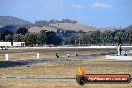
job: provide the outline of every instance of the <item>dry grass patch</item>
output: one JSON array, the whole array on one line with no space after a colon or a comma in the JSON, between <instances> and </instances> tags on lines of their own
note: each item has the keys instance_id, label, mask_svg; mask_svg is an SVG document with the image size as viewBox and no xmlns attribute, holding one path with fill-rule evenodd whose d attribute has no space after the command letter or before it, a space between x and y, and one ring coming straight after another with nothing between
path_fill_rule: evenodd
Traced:
<instances>
[{"instance_id":1,"label":"dry grass patch","mask_svg":"<svg viewBox=\"0 0 132 88\"><path fill-rule=\"evenodd\" d=\"M66 62L68 61L62 62L49 62L38 64L30 65L29 67L25 66L16 67L6 68L1 68L0 70L0 74L3 75L31 75L35 76L48 75L56 75L57 77L60 76L67 76L74 77L78 71L78 67L81 65L86 71L89 75L90 73L101 74L128 74L132 75L132 62L110 62L102 60L101 62L101 60L97 61L93 59L93 61L90 59L86 60L80 61L74 61Z\"/></svg>"}]
</instances>

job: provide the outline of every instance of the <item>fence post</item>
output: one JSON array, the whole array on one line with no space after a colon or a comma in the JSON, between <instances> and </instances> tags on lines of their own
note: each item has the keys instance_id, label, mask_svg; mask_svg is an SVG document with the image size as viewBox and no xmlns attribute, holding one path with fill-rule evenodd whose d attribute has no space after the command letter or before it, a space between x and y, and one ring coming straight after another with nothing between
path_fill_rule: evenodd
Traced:
<instances>
[{"instance_id":1,"label":"fence post","mask_svg":"<svg viewBox=\"0 0 132 88\"><path fill-rule=\"evenodd\" d=\"M37 58L39 58L39 53L37 53Z\"/></svg>"},{"instance_id":2,"label":"fence post","mask_svg":"<svg viewBox=\"0 0 132 88\"><path fill-rule=\"evenodd\" d=\"M5 60L8 61L8 54L5 54Z\"/></svg>"}]
</instances>

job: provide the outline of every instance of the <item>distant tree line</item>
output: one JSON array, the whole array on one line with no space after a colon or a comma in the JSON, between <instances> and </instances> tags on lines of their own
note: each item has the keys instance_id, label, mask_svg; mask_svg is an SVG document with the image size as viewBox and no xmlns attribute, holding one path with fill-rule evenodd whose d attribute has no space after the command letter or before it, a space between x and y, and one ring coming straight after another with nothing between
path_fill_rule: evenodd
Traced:
<instances>
[{"instance_id":1,"label":"distant tree line","mask_svg":"<svg viewBox=\"0 0 132 88\"><path fill-rule=\"evenodd\" d=\"M102 32L98 30L99 31L94 31L81 34L77 34L73 36L75 37L71 36L69 39L70 45L71 43L74 44L80 44L84 45L82 44L87 45L85 44L92 45L107 45L105 44L114 45L119 43L119 42L123 44L132 44L132 29L130 30L121 30L109 31L107 30Z\"/></svg>"},{"instance_id":2,"label":"distant tree line","mask_svg":"<svg viewBox=\"0 0 132 88\"><path fill-rule=\"evenodd\" d=\"M30 46L39 45L37 46L48 45L103 45L110 44L108 45L118 44L120 39L122 42L120 43L125 44L132 44L132 29L126 30L119 30L109 31L111 30L101 31L97 30L97 31L84 32L80 30L80 31L67 30L59 29L55 32L51 31L43 30L39 33L29 33L27 28L20 28L13 32L9 30L6 30L0 31L0 41L11 42L26 42L26 45Z\"/></svg>"},{"instance_id":3,"label":"distant tree line","mask_svg":"<svg viewBox=\"0 0 132 88\"><path fill-rule=\"evenodd\" d=\"M5 42L3 41L8 42L26 42L26 45L30 46L39 45L45 45L43 44L52 45L60 45L62 41L61 37L57 36L57 34L55 32L51 31L42 30L41 32L37 34L31 33L28 32L28 29L24 28L20 28L16 31L14 32L7 30L2 31L4 32L0 32L0 41Z\"/></svg>"},{"instance_id":4,"label":"distant tree line","mask_svg":"<svg viewBox=\"0 0 132 88\"><path fill-rule=\"evenodd\" d=\"M63 19L61 20L52 20L48 21L44 20L39 21L35 21L35 24L34 25L42 27L43 26L49 26L49 24L60 23L74 23L72 24L77 23L77 21L68 19Z\"/></svg>"},{"instance_id":5,"label":"distant tree line","mask_svg":"<svg viewBox=\"0 0 132 88\"><path fill-rule=\"evenodd\" d=\"M119 42L123 44L128 44L126 45L130 44L128 45L132 44L132 29L128 30L121 30L109 31L111 30L102 31L96 30L98 31L83 32L73 32L73 31L66 33L67 32L62 32L61 37L62 35L62 44L66 44L71 45L69 44L74 45L115 45L119 44Z\"/></svg>"}]
</instances>

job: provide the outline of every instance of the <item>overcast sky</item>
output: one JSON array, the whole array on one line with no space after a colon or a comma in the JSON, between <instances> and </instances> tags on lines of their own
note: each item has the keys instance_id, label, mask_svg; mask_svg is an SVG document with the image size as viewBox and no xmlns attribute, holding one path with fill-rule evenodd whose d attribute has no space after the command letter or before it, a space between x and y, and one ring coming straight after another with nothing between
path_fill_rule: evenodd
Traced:
<instances>
[{"instance_id":1,"label":"overcast sky","mask_svg":"<svg viewBox=\"0 0 132 88\"><path fill-rule=\"evenodd\" d=\"M20 18L33 22L37 20L45 20L58 19L58 20L67 18L71 19L76 20L80 23L81 23L95 27L108 27L113 26L120 27L125 27L131 24L132 24L132 0L0 0L0 16L12 16Z\"/></svg>"}]
</instances>

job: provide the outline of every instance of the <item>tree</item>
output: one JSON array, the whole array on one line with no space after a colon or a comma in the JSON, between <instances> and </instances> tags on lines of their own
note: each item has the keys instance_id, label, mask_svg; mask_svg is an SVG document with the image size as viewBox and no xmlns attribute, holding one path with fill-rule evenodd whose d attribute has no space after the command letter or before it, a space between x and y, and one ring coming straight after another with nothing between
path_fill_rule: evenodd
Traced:
<instances>
[{"instance_id":1,"label":"tree","mask_svg":"<svg viewBox=\"0 0 132 88\"><path fill-rule=\"evenodd\" d=\"M7 42L11 42L12 40L12 36L9 34L5 36L5 41Z\"/></svg>"},{"instance_id":2,"label":"tree","mask_svg":"<svg viewBox=\"0 0 132 88\"><path fill-rule=\"evenodd\" d=\"M103 31L105 32L101 32L100 37L100 39L103 44L104 45L109 42L110 43L112 37L110 31Z\"/></svg>"},{"instance_id":3,"label":"tree","mask_svg":"<svg viewBox=\"0 0 132 88\"><path fill-rule=\"evenodd\" d=\"M70 38L68 37L62 37L62 45L66 45L70 44Z\"/></svg>"},{"instance_id":4,"label":"tree","mask_svg":"<svg viewBox=\"0 0 132 88\"><path fill-rule=\"evenodd\" d=\"M75 44L76 44L80 45L81 41L81 34L79 33L75 35Z\"/></svg>"},{"instance_id":5,"label":"tree","mask_svg":"<svg viewBox=\"0 0 132 88\"><path fill-rule=\"evenodd\" d=\"M61 37L56 35L56 33L52 31L48 31L47 33L46 31L46 35L47 39L46 37L46 43L50 45L51 44L58 45L62 43L62 38Z\"/></svg>"},{"instance_id":6,"label":"tree","mask_svg":"<svg viewBox=\"0 0 132 88\"><path fill-rule=\"evenodd\" d=\"M49 31L47 32L46 33L47 38L46 43L49 44L53 44L54 39L55 41L56 33L52 31ZM57 41L57 40L56 39L56 41Z\"/></svg>"},{"instance_id":7,"label":"tree","mask_svg":"<svg viewBox=\"0 0 132 88\"><path fill-rule=\"evenodd\" d=\"M14 34L12 37L13 41L16 42L24 42L25 40L25 39L24 35L20 34Z\"/></svg>"},{"instance_id":8,"label":"tree","mask_svg":"<svg viewBox=\"0 0 132 88\"><path fill-rule=\"evenodd\" d=\"M25 40L27 44L27 45L32 46L35 44L36 44L36 35L30 33L29 35L28 32L25 36Z\"/></svg>"},{"instance_id":9,"label":"tree","mask_svg":"<svg viewBox=\"0 0 132 88\"><path fill-rule=\"evenodd\" d=\"M126 30L123 36L125 43L127 43L131 44L132 40L132 30Z\"/></svg>"},{"instance_id":10,"label":"tree","mask_svg":"<svg viewBox=\"0 0 132 88\"><path fill-rule=\"evenodd\" d=\"M123 32L122 31L118 31L115 35L115 41L118 43L122 43L122 40L124 40L123 36Z\"/></svg>"},{"instance_id":11,"label":"tree","mask_svg":"<svg viewBox=\"0 0 132 88\"><path fill-rule=\"evenodd\" d=\"M91 44L92 42L91 41L90 32L86 33L81 36L82 38L82 43L85 44Z\"/></svg>"},{"instance_id":12,"label":"tree","mask_svg":"<svg viewBox=\"0 0 132 88\"><path fill-rule=\"evenodd\" d=\"M67 39L69 42L69 44L77 44L77 42L76 35L72 35L69 37L67 37Z\"/></svg>"},{"instance_id":13,"label":"tree","mask_svg":"<svg viewBox=\"0 0 132 88\"><path fill-rule=\"evenodd\" d=\"M100 31L98 30L96 31L90 32L89 34L90 36L89 37L91 44L99 44L100 42Z\"/></svg>"},{"instance_id":14,"label":"tree","mask_svg":"<svg viewBox=\"0 0 132 88\"><path fill-rule=\"evenodd\" d=\"M0 32L0 42L2 39L1 33Z\"/></svg>"},{"instance_id":15,"label":"tree","mask_svg":"<svg viewBox=\"0 0 132 88\"><path fill-rule=\"evenodd\" d=\"M47 38L46 33L43 29L37 36L36 42L41 45L44 44L46 44L46 40Z\"/></svg>"},{"instance_id":16,"label":"tree","mask_svg":"<svg viewBox=\"0 0 132 88\"><path fill-rule=\"evenodd\" d=\"M9 30L3 30L1 33L1 39L4 40L5 40L5 36L9 34L12 35L13 35L13 32Z\"/></svg>"},{"instance_id":17,"label":"tree","mask_svg":"<svg viewBox=\"0 0 132 88\"><path fill-rule=\"evenodd\" d=\"M82 38L82 43L85 44L99 44L100 42L100 31L94 31L90 32L84 34L86 35L81 36Z\"/></svg>"},{"instance_id":18,"label":"tree","mask_svg":"<svg viewBox=\"0 0 132 88\"><path fill-rule=\"evenodd\" d=\"M128 31L129 33L129 44L131 44L132 40L132 29Z\"/></svg>"},{"instance_id":19,"label":"tree","mask_svg":"<svg viewBox=\"0 0 132 88\"><path fill-rule=\"evenodd\" d=\"M59 36L55 36L54 40L53 41L54 46L55 45L59 45L62 44L62 38Z\"/></svg>"},{"instance_id":20,"label":"tree","mask_svg":"<svg viewBox=\"0 0 132 88\"><path fill-rule=\"evenodd\" d=\"M26 35L24 34L28 33L28 29L27 29L23 27L24 28L21 28L17 29L16 33L19 34Z\"/></svg>"}]
</instances>

